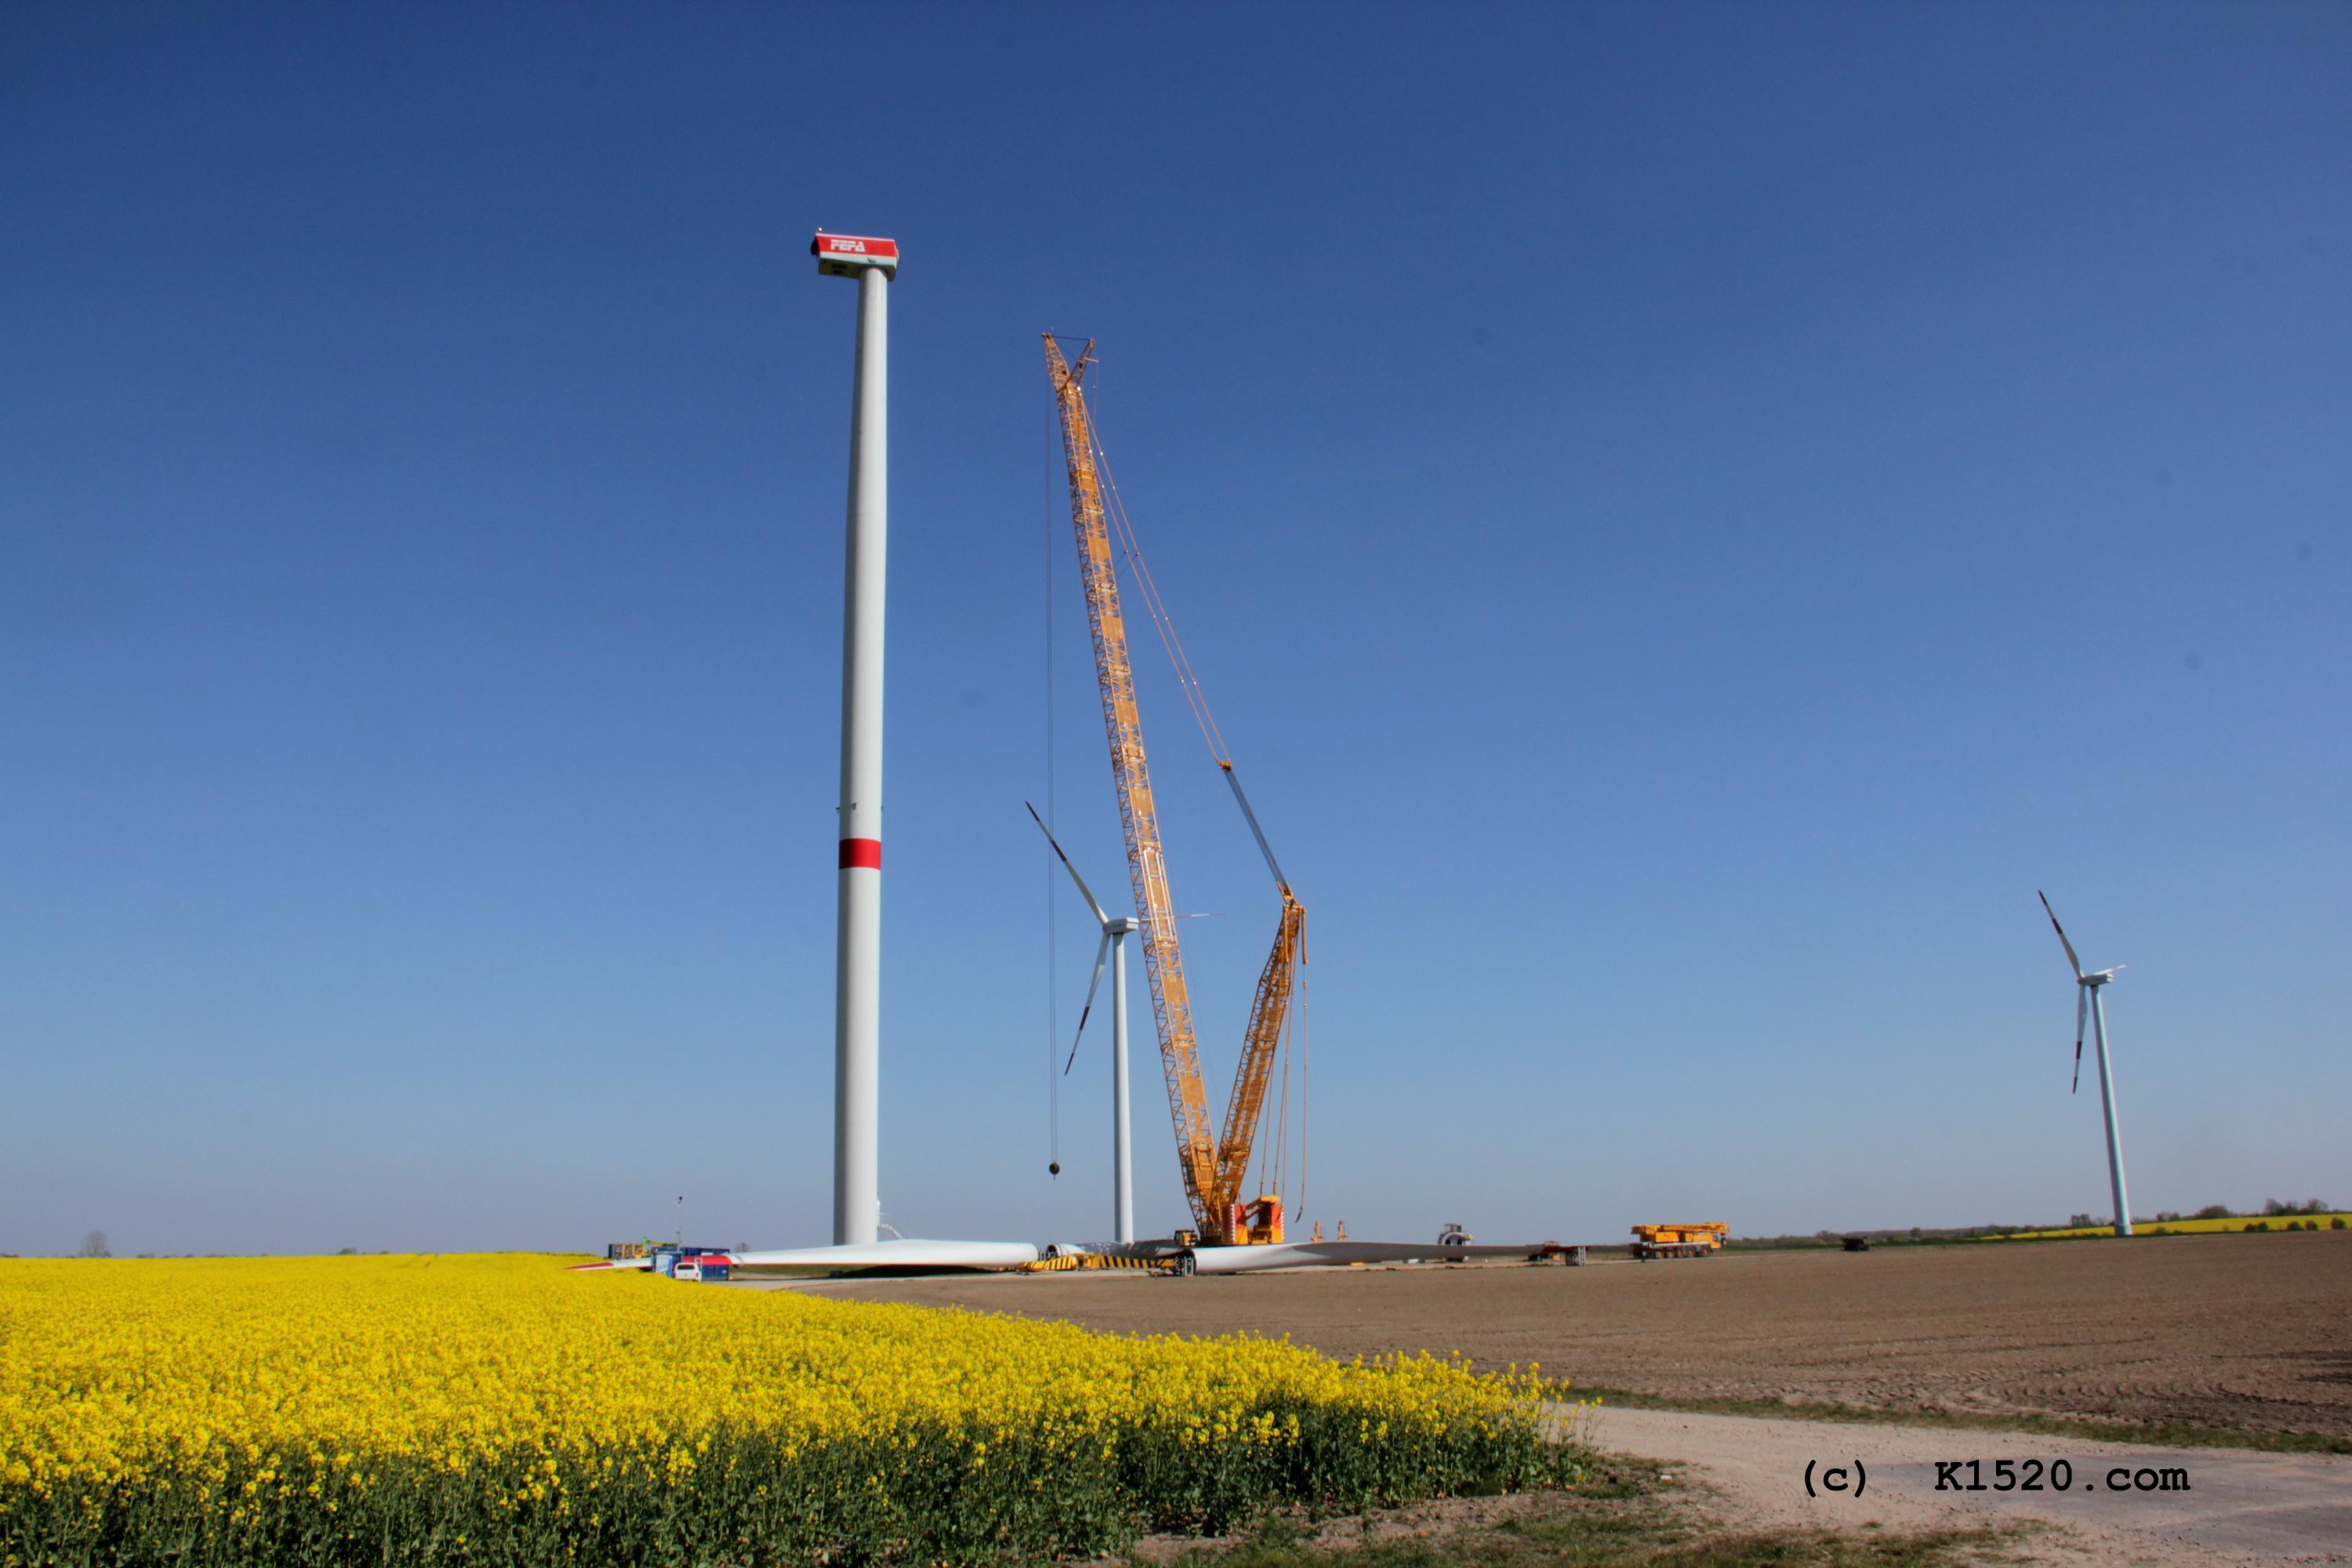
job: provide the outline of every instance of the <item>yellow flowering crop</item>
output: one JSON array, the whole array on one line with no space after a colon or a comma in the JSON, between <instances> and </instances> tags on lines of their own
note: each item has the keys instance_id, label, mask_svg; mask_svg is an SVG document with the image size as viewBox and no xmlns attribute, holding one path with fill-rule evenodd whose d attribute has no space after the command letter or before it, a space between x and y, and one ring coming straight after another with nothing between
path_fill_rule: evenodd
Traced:
<instances>
[{"instance_id":1,"label":"yellow flowering crop","mask_svg":"<svg viewBox=\"0 0 2352 1568\"><path fill-rule=\"evenodd\" d=\"M573 1274L544 1257L0 1262L0 1565L158 1562L797 1563L1033 1558L1105 1550L1148 1528L1213 1529L1283 1503L1336 1507L1538 1483L1563 1463L1538 1430L1534 1378L1488 1379L1426 1357L1347 1365L1263 1339L1121 1338L1010 1318L677 1284L639 1275Z\"/></svg>"},{"instance_id":2,"label":"yellow flowering crop","mask_svg":"<svg viewBox=\"0 0 2352 1568\"><path fill-rule=\"evenodd\" d=\"M2341 1228L2352 1222L2352 1215L2330 1212L2256 1216L2238 1215L2217 1218L2190 1218L2159 1221L2134 1220L2136 1235L2199 1235L2247 1232L2259 1226L2263 1231L2282 1232L2289 1223L2311 1228ZM2054 1239L2104 1237L2112 1235L2111 1224L2079 1227L2062 1227L2009 1233L1976 1238L1986 1241Z\"/></svg>"}]
</instances>

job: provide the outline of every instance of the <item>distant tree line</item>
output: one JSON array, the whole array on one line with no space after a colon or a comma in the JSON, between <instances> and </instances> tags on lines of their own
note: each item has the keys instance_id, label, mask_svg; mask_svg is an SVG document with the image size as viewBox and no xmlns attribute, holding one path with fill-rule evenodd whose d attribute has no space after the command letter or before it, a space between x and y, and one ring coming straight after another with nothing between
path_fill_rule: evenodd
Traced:
<instances>
[{"instance_id":1,"label":"distant tree line","mask_svg":"<svg viewBox=\"0 0 2352 1568\"><path fill-rule=\"evenodd\" d=\"M115 1257L106 1231L93 1230L87 1234L79 1247L65 1256L79 1258L110 1258ZM216 1252L199 1253L192 1251L184 1254L162 1254L165 1258L217 1258L224 1255ZM348 1246L338 1249L337 1256L364 1256L364 1249ZM135 1256L141 1259L152 1259L160 1255L143 1251ZM17 1258L21 1254L0 1250L0 1258ZM383 1255L389 1255L389 1249L383 1249Z\"/></svg>"},{"instance_id":2,"label":"distant tree line","mask_svg":"<svg viewBox=\"0 0 2352 1568\"><path fill-rule=\"evenodd\" d=\"M1892 1227L1760 1237L1735 1237L1726 1241L1730 1249L1767 1249L1839 1246L1847 1236L1866 1237L1875 1245L1961 1241L2043 1230L2103 1228L2111 1223L2108 1218L2077 1212L2063 1226L2048 1221L2023 1223L1993 1223L1955 1227ZM2176 1211L2160 1212L2152 1221L2136 1220L2135 1224L2169 1224L2186 1219L2249 1219L2261 1230L2271 1229L2264 1220L2329 1215L2336 1211L2326 1200L2315 1197L2297 1203L2267 1198L2259 1212L2235 1210L2223 1204L2208 1205L2189 1216ZM2305 1221L2282 1228L2320 1228L2316 1223ZM2340 1218L2330 1222L2330 1228L2347 1228Z\"/></svg>"}]
</instances>

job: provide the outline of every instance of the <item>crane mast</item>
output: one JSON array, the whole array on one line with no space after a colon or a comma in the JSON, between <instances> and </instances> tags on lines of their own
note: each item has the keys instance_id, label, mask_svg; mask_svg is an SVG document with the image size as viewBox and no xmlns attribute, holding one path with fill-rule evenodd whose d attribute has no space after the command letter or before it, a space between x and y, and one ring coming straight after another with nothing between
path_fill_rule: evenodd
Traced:
<instances>
[{"instance_id":1,"label":"crane mast","mask_svg":"<svg viewBox=\"0 0 2352 1568\"><path fill-rule=\"evenodd\" d=\"M1186 1196L1203 1241L1216 1243L1282 1239L1278 1202L1241 1202L1270 1072L1285 1034L1296 964L1303 959L1305 910L1283 877L1227 759L1217 759L1275 877L1282 900L1281 919L1272 951L1262 971L1221 1137L1212 1129L1140 721L1092 428L1080 385L1089 351L1073 367L1050 332L1044 342L1058 412L1097 679L1156 1026Z\"/></svg>"}]
</instances>

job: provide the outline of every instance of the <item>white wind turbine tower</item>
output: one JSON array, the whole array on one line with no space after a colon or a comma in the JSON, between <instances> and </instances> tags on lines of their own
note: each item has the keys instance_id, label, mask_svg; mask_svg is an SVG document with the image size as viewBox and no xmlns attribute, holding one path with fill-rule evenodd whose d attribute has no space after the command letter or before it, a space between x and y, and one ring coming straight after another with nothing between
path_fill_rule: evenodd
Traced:
<instances>
[{"instance_id":1,"label":"white wind turbine tower","mask_svg":"<svg viewBox=\"0 0 2352 1568\"><path fill-rule=\"evenodd\" d=\"M2074 1058L2074 1086L2078 1089L2084 1018L2088 1016L2094 1028L2101 1083L2115 1213L2115 1234L2122 1237L2133 1235L2106 1034L2105 1030L2102 990L2126 964L2086 973L2043 893L2039 895L2061 942L2078 984L2077 1035Z\"/></svg>"},{"instance_id":2,"label":"white wind turbine tower","mask_svg":"<svg viewBox=\"0 0 2352 1568\"><path fill-rule=\"evenodd\" d=\"M1126 936L1141 929L1141 921L1131 918L1112 919L1102 910L1032 805L1027 808L1077 888L1083 900L1100 925L1102 934L1084 1009L1074 1039L1069 1059L1073 1061L1108 956L1112 968L1112 1042L1114 1176L1114 1242L1124 1246L1134 1242L1131 1150L1129 1103L1129 1058L1124 946Z\"/></svg>"}]
</instances>

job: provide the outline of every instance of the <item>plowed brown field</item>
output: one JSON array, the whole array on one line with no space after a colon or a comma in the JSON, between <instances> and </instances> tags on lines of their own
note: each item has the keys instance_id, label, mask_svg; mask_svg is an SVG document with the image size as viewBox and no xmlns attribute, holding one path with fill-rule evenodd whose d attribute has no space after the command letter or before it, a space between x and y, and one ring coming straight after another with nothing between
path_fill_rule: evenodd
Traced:
<instances>
[{"instance_id":1,"label":"plowed brown field","mask_svg":"<svg viewBox=\"0 0 2352 1568\"><path fill-rule=\"evenodd\" d=\"M1532 1362L1582 1384L1664 1394L1835 1403L1910 1412L2033 1413L2352 1437L2352 1231L1883 1248L1870 1253L1738 1252L1680 1262L1334 1270L1174 1279L1130 1274L1068 1274L826 1284L824 1293L1062 1317L1109 1331L1211 1333L1250 1328L1343 1355L1405 1350L1457 1351L1484 1365Z\"/></svg>"}]
</instances>

